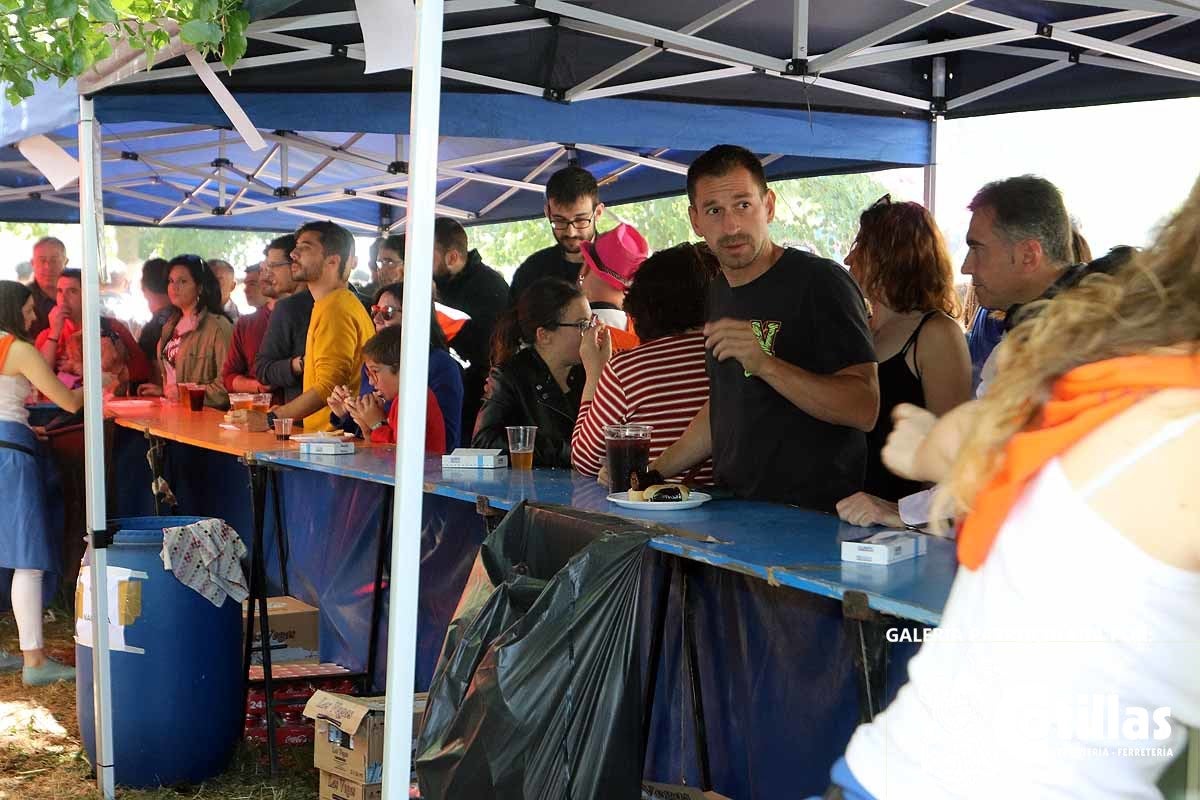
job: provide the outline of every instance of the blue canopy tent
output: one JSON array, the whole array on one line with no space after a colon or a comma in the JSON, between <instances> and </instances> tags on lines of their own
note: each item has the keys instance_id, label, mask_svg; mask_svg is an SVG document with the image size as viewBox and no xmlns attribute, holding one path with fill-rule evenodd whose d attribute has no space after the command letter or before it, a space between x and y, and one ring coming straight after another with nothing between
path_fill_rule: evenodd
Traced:
<instances>
[{"instance_id":1,"label":"blue canopy tent","mask_svg":"<svg viewBox=\"0 0 1200 800\"><path fill-rule=\"evenodd\" d=\"M383 208L404 207L409 213L404 326L422 332L428 325L433 216L453 207L466 221L531 216L540 206L535 182L556 151L577 153L607 179L607 200L634 199L678 191L689 154L726 139L745 144L770 159L774 176L931 163L936 118L1196 94L1200 77L1199 9L1193 0L730 0L699 3L598 0L418 0L413 24L391 41L363 45L363 31L398 7L379 0L289 0L251 3L250 49L236 71L221 80L255 125L272 132L269 145L251 156L231 134L175 154L160 151L191 146L202 131L177 127L226 125L229 104L218 106L196 78L196 65L175 58L160 63L151 73L86 76L82 84L47 91L0 118L0 145L77 124L83 144L78 198L44 190L38 175L16 160L0 161L0 219L73 219L72 205L85 225L85 308L96 308L100 214L137 224L205 224L231 228L292 227L298 215L336 215L357 227L380 228ZM404 336L394 531L418 531L422 488L423 397L418 394L428 362L421 336ZM412 692L417 543L412 537L394 536L389 610L389 715L408 714ZM105 527L99 420L98 319L86 314L89 529L100 534ZM406 797L410 743L408 726L389 726L385 798ZM403 48L412 34L413 70L371 71L388 46ZM500 139L512 158L484 159L472 139ZM113 139L101 145L96 120L134 137L132 148ZM110 765L100 735L100 785L112 796ZM94 579L96 619L104 619L103 578ZM320 156L293 180L292 158ZM187 144L148 142L164 128ZM197 166L170 156L206 153ZM98 630L95 653L104 659L106 636ZM101 164L106 163L104 201L99 203Z\"/></svg>"}]
</instances>

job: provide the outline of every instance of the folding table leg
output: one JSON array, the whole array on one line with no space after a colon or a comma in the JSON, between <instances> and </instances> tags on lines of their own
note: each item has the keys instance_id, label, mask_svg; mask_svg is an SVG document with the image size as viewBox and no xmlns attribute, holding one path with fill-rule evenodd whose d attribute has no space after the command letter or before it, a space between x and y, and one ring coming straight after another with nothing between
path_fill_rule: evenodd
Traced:
<instances>
[{"instance_id":1,"label":"folding table leg","mask_svg":"<svg viewBox=\"0 0 1200 800\"><path fill-rule=\"evenodd\" d=\"M698 767L700 774L700 790L711 791L712 785L702 693L694 628L694 615L689 602L689 573L692 568L688 562L680 563L681 584L682 645L685 669L692 708Z\"/></svg>"},{"instance_id":2,"label":"folding table leg","mask_svg":"<svg viewBox=\"0 0 1200 800\"><path fill-rule=\"evenodd\" d=\"M251 622L257 609L259 620L259 641L261 645L270 774L273 778L278 772L278 756L276 747L271 654L270 644L271 638L267 606L267 584L264 560L264 527L267 481L265 468L253 461L248 461L252 506L253 529L251 548L250 577L250 603L247 621L246 651L244 657L248 693L253 627Z\"/></svg>"},{"instance_id":3,"label":"folding table leg","mask_svg":"<svg viewBox=\"0 0 1200 800\"><path fill-rule=\"evenodd\" d=\"M654 555L655 560L663 565L660 587L654 612L654 621L650 634L647 673L647 681L642 709L643 718L642 743L642 768L644 773L648 756L650 732L653 720L653 711L659 671L662 667L663 640L666 634L666 619L675 571L674 567L675 559L669 556Z\"/></svg>"},{"instance_id":4,"label":"folding table leg","mask_svg":"<svg viewBox=\"0 0 1200 800\"><path fill-rule=\"evenodd\" d=\"M284 595L290 595L288 575L289 546L286 531L286 526L282 503L282 494L279 483L279 469L269 468L270 488L273 499L274 517L276 525L276 544L279 561L280 584Z\"/></svg>"},{"instance_id":5,"label":"folding table leg","mask_svg":"<svg viewBox=\"0 0 1200 800\"><path fill-rule=\"evenodd\" d=\"M870 722L882 711L886 692L886 682L889 648L885 632L899 622L894 617L882 614L870 608L867 596L863 592L847 591L843 598L843 611L847 633L852 642L855 668L857 674L860 703L860 718L862 722Z\"/></svg>"},{"instance_id":6,"label":"folding table leg","mask_svg":"<svg viewBox=\"0 0 1200 800\"><path fill-rule=\"evenodd\" d=\"M385 493L380 524L372 598L372 609L369 633L367 668L363 688L369 690L373 683L378 654L378 632L382 614L382 595L383 573L389 551L387 544L391 530L394 488L389 487Z\"/></svg>"}]
</instances>

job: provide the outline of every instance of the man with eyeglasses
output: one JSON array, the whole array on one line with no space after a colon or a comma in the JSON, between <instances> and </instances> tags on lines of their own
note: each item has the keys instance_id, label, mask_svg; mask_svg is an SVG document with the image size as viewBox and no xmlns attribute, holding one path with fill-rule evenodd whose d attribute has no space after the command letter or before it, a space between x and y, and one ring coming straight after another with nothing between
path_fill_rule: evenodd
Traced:
<instances>
[{"instance_id":1,"label":"man with eyeglasses","mask_svg":"<svg viewBox=\"0 0 1200 800\"><path fill-rule=\"evenodd\" d=\"M49 235L38 240L33 247L31 262L34 280L29 284L34 300L34 309L38 317L28 331L35 336L50 326L50 312L57 304L57 286L59 277L69 261L63 241Z\"/></svg>"},{"instance_id":2,"label":"man with eyeglasses","mask_svg":"<svg viewBox=\"0 0 1200 800\"><path fill-rule=\"evenodd\" d=\"M469 318L453 339L454 350L469 363L463 374L462 431L472 432L479 409L489 368L489 346L496 320L505 309L508 295L508 286L501 274L485 264L477 250L469 249L467 233L460 223L450 218L441 217L435 220L434 232L433 275L441 303L465 313Z\"/></svg>"},{"instance_id":3,"label":"man with eyeglasses","mask_svg":"<svg viewBox=\"0 0 1200 800\"><path fill-rule=\"evenodd\" d=\"M257 354L265 338L276 306L280 299L287 298L294 292L297 285L290 277L290 262L285 251L273 242L264 249L264 259L260 264L246 270L246 285L248 297L253 273L256 290L261 294L263 302L254 313L239 318L235 325L230 347L221 373L228 392L274 392L275 387L258 379L255 368ZM283 394L279 391L273 402L282 402ZM285 273L287 278L281 282L276 277Z\"/></svg>"},{"instance_id":4,"label":"man with eyeglasses","mask_svg":"<svg viewBox=\"0 0 1200 800\"><path fill-rule=\"evenodd\" d=\"M596 225L604 211L604 205L600 202L597 182L591 173L579 166L570 166L554 173L547 182L545 212L557 244L530 255L514 273L508 298L509 307L515 306L522 292L539 279L550 277L557 278L576 284L583 261L582 244L595 240Z\"/></svg>"},{"instance_id":5,"label":"man with eyeglasses","mask_svg":"<svg viewBox=\"0 0 1200 800\"><path fill-rule=\"evenodd\" d=\"M253 376L260 385L270 387L276 395L275 400L287 403L301 395L306 340L314 302L312 294L306 289L306 284L293 276L290 255L296 244L295 235L287 234L270 242L264 251L265 257L261 270L263 290L277 293L261 343L249 363L253 363Z\"/></svg>"}]
</instances>

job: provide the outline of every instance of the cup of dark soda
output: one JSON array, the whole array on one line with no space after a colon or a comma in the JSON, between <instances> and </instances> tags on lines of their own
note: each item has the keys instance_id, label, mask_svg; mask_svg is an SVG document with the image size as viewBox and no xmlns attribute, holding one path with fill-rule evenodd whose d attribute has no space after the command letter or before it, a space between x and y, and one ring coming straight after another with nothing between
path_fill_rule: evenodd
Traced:
<instances>
[{"instance_id":1,"label":"cup of dark soda","mask_svg":"<svg viewBox=\"0 0 1200 800\"><path fill-rule=\"evenodd\" d=\"M646 470L649 460L652 426L643 424L608 425L604 429L606 449L607 465L613 493L627 492L630 488L630 477L632 473Z\"/></svg>"}]
</instances>

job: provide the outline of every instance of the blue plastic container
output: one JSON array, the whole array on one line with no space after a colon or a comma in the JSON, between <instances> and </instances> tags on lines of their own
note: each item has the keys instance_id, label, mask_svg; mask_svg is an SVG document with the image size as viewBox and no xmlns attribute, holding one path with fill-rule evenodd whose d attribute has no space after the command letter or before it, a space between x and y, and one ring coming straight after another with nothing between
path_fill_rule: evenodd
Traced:
<instances>
[{"instance_id":1,"label":"blue plastic container","mask_svg":"<svg viewBox=\"0 0 1200 800\"><path fill-rule=\"evenodd\" d=\"M160 556L163 528L191 524L202 517L134 517L113 520L118 532L109 551L109 567L123 567L147 574L140 582L140 610L134 601L126 611L126 619L138 613L124 628L125 645L145 653L111 651L115 782L123 786L144 787L200 782L221 773L228 765L243 728L242 617L240 604L228 598L219 609L164 569ZM76 643L78 717L81 737L90 761L95 764L95 734L92 647Z\"/></svg>"}]
</instances>

